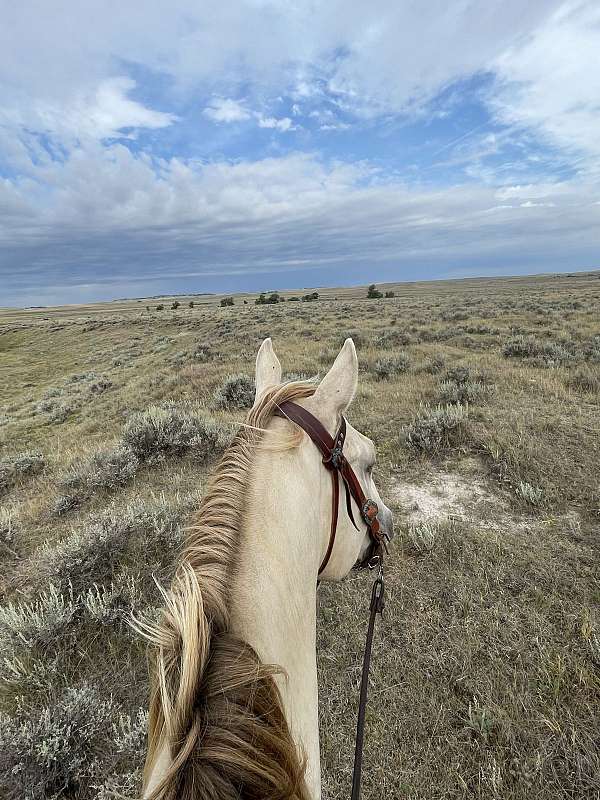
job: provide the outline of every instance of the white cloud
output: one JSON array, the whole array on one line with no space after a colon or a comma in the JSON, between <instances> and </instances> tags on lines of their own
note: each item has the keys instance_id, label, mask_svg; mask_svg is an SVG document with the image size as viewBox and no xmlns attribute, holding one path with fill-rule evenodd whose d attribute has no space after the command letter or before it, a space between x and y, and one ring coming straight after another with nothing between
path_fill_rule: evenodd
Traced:
<instances>
[{"instance_id":1,"label":"white cloud","mask_svg":"<svg viewBox=\"0 0 600 800\"><path fill-rule=\"evenodd\" d=\"M291 119L287 117L282 118L266 117L258 113L257 118L259 127L276 129L283 132L295 129Z\"/></svg>"},{"instance_id":2,"label":"white cloud","mask_svg":"<svg viewBox=\"0 0 600 800\"><path fill-rule=\"evenodd\" d=\"M137 87L135 81L124 76L103 80L88 93L79 93L61 103L47 99L33 99L27 104L20 106L7 104L0 113L0 124L10 131L17 140L24 134L35 132L47 135L68 148L78 139L100 140L122 136L125 129L157 129L166 127L178 120L175 115L152 110L127 96Z\"/></svg>"},{"instance_id":3,"label":"white cloud","mask_svg":"<svg viewBox=\"0 0 600 800\"><path fill-rule=\"evenodd\" d=\"M226 98L214 98L211 102L204 110L204 114L211 119L217 122L223 122L228 123L242 121L249 119L252 115L244 106L242 102Z\"/></svg>"},{"instance_id":4,"label":"white cloud","mask_svg":"<svg viewBox=\"0 0 600 800\"><path fill-rule=\"evenodd\" d=\"M494 61L493 65L501 83L489 100L502 122L525 126L534 130L552 145L598 157L600 153L600 5L596 2L576 0L564 3L525 38L512 45Z\"/></svg>"},{"instance_id":5,"label":"white cloud","mask_svg":"<svg viewBox=\"0 0 600 800\"><path fill-rule=\"evenodd\" d=\"M81 284L113 281L119 295L118 283L170 281L174 287L183 277L295 270L302 264L323 270L371 269L371 265L397 265L399 279L405 266L420 264L442 271L451 266L499 263L502 268L543 263L548 270L561 261L572 266L591 266L600 245L600 212L594 187L580 182L562 182L539 203L519 194L517 203L498 206L494 187L466 186L435 190L407 186L398 181L378 181L379 171L367 164L326 163L313 156L298 154L252 162L201 164L173 159L155 162L144 156L134 156L124 145L88 146L66 160L35 168L36 184L42 177L46 189L36 193L30 180L0 183L0 246L3 259L12 266L4 281L6 295L21 298L29 295L29 286L60 283L68 294Z\"/></svg>"}]
</instances>

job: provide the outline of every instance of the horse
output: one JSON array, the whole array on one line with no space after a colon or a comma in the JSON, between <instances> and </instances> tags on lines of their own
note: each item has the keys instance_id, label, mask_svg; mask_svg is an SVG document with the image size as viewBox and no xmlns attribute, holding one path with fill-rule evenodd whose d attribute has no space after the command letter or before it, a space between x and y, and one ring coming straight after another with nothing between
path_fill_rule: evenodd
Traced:
<instances>
[{"instance_id":1,"label":"horse","mask_svg":"<svg viewBox=\"0 0 600 800\"><path fill-rule=\"evenodd\" d=\"M311 437L285 413L285 408L300 407L332 436L344 425L344 437L336 436L348 465L369 498L386 539L392 537L392 514L382 501L373 479L374 443L350 425L343 416L358 391L358 361L353 341L347 338L329 371L318 384L296 380L282 383L282 367L268 337L261 345L256 360L254 405L217 466L186 536L170 590L162 590L165 605L158 623L138 621L138 628L152 645L148 746L142 788L144 800L319 800L321 795L316 652L317 581L340 581L355 565L368 559L372 546L370 520L356 505L356 493L338 508L337 470L332 483Z\"/></svg>"}]
</instances>

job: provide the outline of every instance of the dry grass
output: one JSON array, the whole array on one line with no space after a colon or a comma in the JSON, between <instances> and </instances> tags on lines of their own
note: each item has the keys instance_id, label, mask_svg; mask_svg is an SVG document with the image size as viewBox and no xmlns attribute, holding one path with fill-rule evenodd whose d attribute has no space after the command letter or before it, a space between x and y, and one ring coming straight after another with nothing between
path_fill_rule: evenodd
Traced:
<instances>
[{"instance_id":1,"label":"dry grass","mask_svg":"<svg viewBox=\"0 0 600 800\"><path fill-rule=\"evenodd\" d=\"M310 377L328 368L346 334L359 346L360 390L349 417L378 445L378 481L395 506L398 534L387 568L389 595L385 617L376 636L364 773L364 797L548 799L600 798L598 731L600 688L599 546L600 502L600 279L590 275L381 286L396 293L393 299L365 300L366 289L319 289L320 301L260 306L237 297L234 307L219 308L219 297L197 298L170 312L171 300L133 302L33 312L8 312L0 317L0 351L4 366L0 421L0 588L4 596L0 625L4 664L0 693L4 735L0 797L106 798L135 792L147 691L145 651L121 622L129 608L152 609L159 601L152 575L167 580L183 525L216 455L242 411L251 382L231 377L249 373L260 341L270 334L285 368ZM319 652L325 798L337 800L348 796L357 691L367 611L368 577L357 572L341 585L323 586L320 595ZM464 408L459 426L439 429L438 408L451 420ZM56 517L57 496L78 496ZM71 743L62 741L70 722L74 733ZM408 495L419 498L413 507L399 501Z\"/></svg>"}]
</instances>

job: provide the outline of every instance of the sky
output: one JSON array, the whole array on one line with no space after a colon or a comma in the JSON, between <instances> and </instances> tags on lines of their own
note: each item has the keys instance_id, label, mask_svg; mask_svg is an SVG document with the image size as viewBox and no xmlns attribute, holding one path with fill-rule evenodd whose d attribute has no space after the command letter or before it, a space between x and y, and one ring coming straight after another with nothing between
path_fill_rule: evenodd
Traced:
<instances>
[{"instance_id":1,"label":"sky","mask_svg":"<svg viewBox=\"0 0 600 800\"><path fill-rule=\"evenodd\" d=\"M223 0L218 4L187 0L55 0L0 0L0 306L46 305L189 292L225 292L600 268L600 4L595 0L485 0L390 0L306 2L302 0Z\"/></svg>"}]
</instances>

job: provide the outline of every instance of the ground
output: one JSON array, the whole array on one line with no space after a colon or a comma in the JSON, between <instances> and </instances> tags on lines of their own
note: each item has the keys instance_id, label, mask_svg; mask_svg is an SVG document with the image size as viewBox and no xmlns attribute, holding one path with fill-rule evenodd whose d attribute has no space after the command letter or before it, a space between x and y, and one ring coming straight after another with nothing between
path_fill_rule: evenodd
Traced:
<instances>
[{"instance_id":1,"label":"ground","mask_svg":"<svg viewBox=\"0 0 600 800\"><path fill-rule=\"evenodd\" d=\"M379 452L376 481L395 514L396 535L386 567L387 606L375 637L363 774L365 798L600 798L600 635L599 532L600 520L600 273L388 285L377 287L396 296L368 299L366 288L301 290L297 295L318 291L318 300L255 305L255 295L235 296L233 306L221 307L216 296L166 298L61 308L0 311L0 592L0 644L5 662L0 683L0 795L10 797L105 798L135 795L144 748L147 666L144 646L123 622L125 612L154 613L161 601L152 576L167 582L188 514L197 504L207 477L251 396L253 363L260 341L270 335L288 377L324 374L346 336L353 336L359 355L361 387L348 416L355 426L373 438ZM344 583L322 586L319 597L319 655L324 797L335 800L349 796L356 702L368 608L369 576L354 571Z\"/></svg>"}]
</instances>

